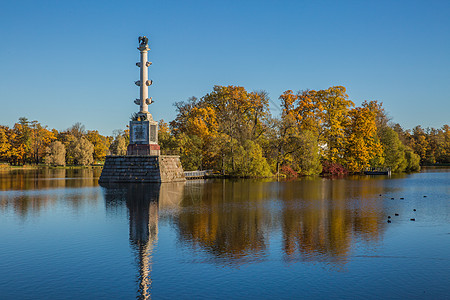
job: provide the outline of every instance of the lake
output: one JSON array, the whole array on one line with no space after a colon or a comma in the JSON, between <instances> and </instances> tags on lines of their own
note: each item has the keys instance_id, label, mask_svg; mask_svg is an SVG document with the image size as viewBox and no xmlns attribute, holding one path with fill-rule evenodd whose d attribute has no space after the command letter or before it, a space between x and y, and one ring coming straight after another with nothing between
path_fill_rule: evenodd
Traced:
<instances>
[{"instance_id":1,"label":"lake","mask_svg":"<svg viewBox=\"0 0 450 300\"><path fill-rule=\"evenodd\" d=\"M450 296L450 168L426 168L420 173L373 177L357 176L338 179L304 178L291 181L259 180L198 180L182 183L113 185L100 187L97 182L101 169L66 169L15 170L0 172L0 299L293 299L444 299Z\"/></svg>"}]
</instances>

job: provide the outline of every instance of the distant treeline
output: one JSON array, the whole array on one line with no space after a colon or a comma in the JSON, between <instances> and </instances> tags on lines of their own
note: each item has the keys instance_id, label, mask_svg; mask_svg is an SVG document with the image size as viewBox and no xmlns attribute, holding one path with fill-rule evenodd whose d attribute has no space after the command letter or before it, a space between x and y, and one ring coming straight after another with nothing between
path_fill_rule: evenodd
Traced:
<instances>
[{"instance_id":1,"label":"distant treeline","mask_svg":"<svg viewBox=\"0 0 450 300\"><path fill-rule=\"evenodd\" d=\"M20 118L18 123L14 124L13 129L6 126L0 126L0 161L7 162L13 165L36 164L46 164L55 166L74 165L90 165L94 163L100 163L104 161L106 155L120 152L120 154L126 152L127 142L128 137L126 131L115 131L115 137L101 135L97 130L86 131L82 124L77 123L68 129L63 131L58 131L55 129L48 130L47 126L43 126L37 121L30 121L25 118Z\"/></svg>"},{"instance_id":2,"label":"distant treeline","mask_svg":"<svg viewBox=\"0 0 450 300\"><path fill-rule=\"evenodd\" d=\"M269 176L279 173L289 176L305 175L358 173L370 168L390 169L394 172L413 171L419 170L421 164L450 164L450 136L449 125L444 125L441 129L415 127L411 130L405 130L398 124L392 124L379 101L364 101L359 108L348 98L345 87L337 86L323 90L285 91L279 98L282 116L275 118L270 113L267 92L249 92L239 86L214 86L213 91L198 99L194 97L176 103L177 117L169 123L159 122L159 142L163 154L179 154L185 170L212 169L231 176ZM128 130L115 131L113 137L100 135L96 130L88 131L79 123L64 131L50 130L38 122L20 118L13 128L0 125L0 161L12 164L86 165L102 162L106 155L125 155L129 139Z\"/></svg>"}]
</instances>

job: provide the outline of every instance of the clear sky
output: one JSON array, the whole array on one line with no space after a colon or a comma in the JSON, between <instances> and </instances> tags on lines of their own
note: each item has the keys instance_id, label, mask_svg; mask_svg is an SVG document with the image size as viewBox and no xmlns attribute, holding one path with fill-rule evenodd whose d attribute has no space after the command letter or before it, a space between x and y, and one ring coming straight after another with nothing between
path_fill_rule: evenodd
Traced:
<instances>
[{"instance_id":1,"label":"clear sky","mask_svg":"<svg viewBox=\"0 0 450 300\"><path fill-rule=\"evenodd\" d=\"M278 97L284 90L325 89L336 84L345 86L352 101L359 105L365 100L381 100L392 119L407 129L419 125L436 128L450 123L450 1L245 1L169 1L10 1L2 0L0 6L0 124L11 126L22 116L61 131L80 121L89 130L98 129L102 134L111 135L114 129L124 129L132 113L139 109L132 101L139 96L139 88L133 84L140 76L135 63L139 60L138 35L149 36L149 60L154 63L149 69L149 77L154 81L148 92L156 102L148 107L155 120L172 121L176 113L172 103L194 96L200 97L211 91L214 85L240 85L250 91L265 90L270 94L272 114L279 114Z\"/></svg>"}]
</instances>

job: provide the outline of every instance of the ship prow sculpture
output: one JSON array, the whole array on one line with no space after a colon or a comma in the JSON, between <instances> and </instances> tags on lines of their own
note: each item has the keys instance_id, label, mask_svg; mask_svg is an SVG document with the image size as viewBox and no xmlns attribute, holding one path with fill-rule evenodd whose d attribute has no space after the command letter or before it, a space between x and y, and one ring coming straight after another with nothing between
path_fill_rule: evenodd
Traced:
<instances>
[{"instance_id":1,"label":"ship prow sculpture","mask_svg":"<svg viewBox=\"0 0 450 300\"><path fill-rule=\"evenodd\" d=\"M158 123L154 121L152 116L148 110L148 106L154 101L148 97L148 87L152 85L152 80L148 80L148 68L152 63L148 61L148 52L150 49L148 45L148 38L145 36L140 36L138 49L140 52L140 62L135 63L140 69L140 80L134 83L140 87L140 98L133 100L135 104L139 105L139 111L133 114L130 124L130 142L127 148L127 155L119 156L107 155L105 163L98 183L121 183L156 182L165 182L184 181L185 179L179 156L166 156L160 155L160 148L158 144Z\"/></svg>"}]
</instances>

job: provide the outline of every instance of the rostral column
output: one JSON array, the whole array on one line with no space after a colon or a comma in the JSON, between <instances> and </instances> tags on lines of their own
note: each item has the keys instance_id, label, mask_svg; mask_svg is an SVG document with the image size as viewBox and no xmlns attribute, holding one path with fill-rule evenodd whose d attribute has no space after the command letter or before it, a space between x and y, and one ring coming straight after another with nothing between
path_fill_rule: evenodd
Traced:
<instances>
[{"instance_id":1,"label":"rostral column","mask_svg":"<svg viewBox=\"0 0 450 300\"><path fill-rule=\"evenodd\" d=\"M148 106L153 102L152 98L148 98L148 87L152 84L152 80L148 80L148 68L152 63L147 60L148 52L150 49L148 45L148 38L145 36L138 38L139 43L139 47L137 48L140 52L140 62L135 64L140 68L140 80L135 82L136 85L140 87L140 98L133 102L141 107L138 113L133 114L132 119L130 122L130 143L127 149L127 155L160 155L160 148L158 144L158 124L152 117L148 110Z\"/></svg>"}]
</instances>

